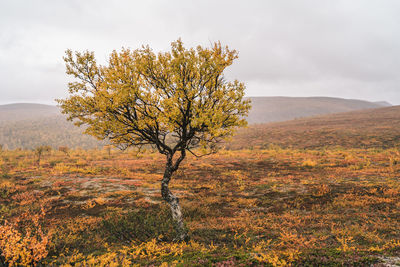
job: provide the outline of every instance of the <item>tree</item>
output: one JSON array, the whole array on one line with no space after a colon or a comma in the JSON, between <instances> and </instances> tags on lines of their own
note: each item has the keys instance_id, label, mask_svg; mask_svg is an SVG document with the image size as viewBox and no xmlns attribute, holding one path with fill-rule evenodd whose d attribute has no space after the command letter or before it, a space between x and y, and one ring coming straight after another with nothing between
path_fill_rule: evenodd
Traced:
<instances>
[{"instance_id":1,"label":"tree","mask_svg":"<svg viewBox=\"0 0 400 267\"><path fill-rule=\"evenodd\" d=\"M107 153L109 158L111 158L111 145L107 145L103 147L106 151Z\"/></svg>"},{"instance_id":2,"label":"tree","mask_svg":"<svg viewBox=\"0 0 400 267\"><path fill-rule=\"evenodd\" d=\"M161 193L164 200L169 204L176 227L178 240L188 239L178 199L168 188L172 176L186 156L187 151L197 156L215 151L219 142L233 134L236 128L247 124L245 118L250 108L250 102L243 99L245 86L239 81L228 82L224 77L224 71L238 56L237 51L224 47L218 41L209 48L198 47L186 49L180 39L171 43L171 51L155 54L149 46L134 50L126 49L112 52L107 65L98 65L93 52L73 52L67 49L65 59L67 73L77 79L69 84L69 97L58 101L64 114L69 114L69 120L74 120L76 125L87 125L85 132L100 139L107 139L118 148L125 149L132 146L152 146L166 157L165 171L161 183ZM200 147L199 151L193 150Z\"/></svg>"},{"instance_id":3,"label":"tree","mask_svg":"<svg viewBox=\"0 0 400 267\"><path fill-rule=\"evenodd\" d=\"M37 157L37 164L39 168L40 164L40 163L42 155L45 152L51 152L52 148L49 146L39 146L35 148L34 151Z\"/></svg>"},{"instance_id":4,"label":"tree","mask_svg":"<svg viewBox=\"0 0 400 267\"><path fill-rule=\"evenodd\" d=\"M58 150L61 152L63 152L65 154L69 157L70 157L69 152L69 148L66 146L59 146Z\"/></svg>"}]
</instances>

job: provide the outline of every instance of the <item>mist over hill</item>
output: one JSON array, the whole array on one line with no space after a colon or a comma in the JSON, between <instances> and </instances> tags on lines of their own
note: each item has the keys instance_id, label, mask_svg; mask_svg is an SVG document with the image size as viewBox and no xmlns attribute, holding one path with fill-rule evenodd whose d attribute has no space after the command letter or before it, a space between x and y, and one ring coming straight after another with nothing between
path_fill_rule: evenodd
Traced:
<instances>
[{"instance_id":1,"label":"mist over hill","mask_svg":"<svg viewBox=\"0 0 400 267\"><path fill-rule=\"evenodd\" d=\"M383 107L389 107L393 105L386 101L377 101L372 103L377 104Z\"/></svg>"},{"instance_id":2,"label":"mist over hill","mask_svg":"<svg viewBox=\"0 0 400 267\"><path fill-rule=\"evenodd\" d=\"M375 109L369 109L311 117L287 121L252 125L248 128L240 129L232 141L224 145L229 149L246 149L250 148L259 149L268 148L271 144L286 148L292 148L309 149L329 147L360 148L375 148L380 149L385 148L400 147L400 106L392 106Z\"/></svg>"},{"instance_id":3,"label":"mist over hill","mask_svg":"<svg viewBox=\"0 0 400 267\"><path fill-rule=\"evenodd\" d=\"M10 121L16 122L22 120L31 120L42 119L48 117L53 117L61 114L57 106L40 104L26 103L18 103L12 104L0 105L0 123Z\"/></svg>"},{"instance_id":4,"label":"mist over hill","mask_svg":"<svg viewBox=\"0 0 400 267\"><path fill-rule=\"evenodd\" d=\"M83 128L76 127L70 122L66 121L66 116L61 114L59 108L55 106L39 104L19 103L17 104L0 105L0 144L10 149L21 148L30 149L40 145L49 145L55 147L62 146L88 148L102 147L106 142L96 140L94 137L82 134ZM368 109L391 105L386 102L373 102L325 97L251 97L252 107L248 119L249 124L258 124L272 122L284 121L306 117L326 114Z\"/></svg>"},{"instance_id":5,"label":"mist over hill","mask_svg":"<svg viewBox=\"0 0 400 267\"><path fill-rule=\"evenodd\" d=\"M385 107L391 105L387 102L370 102L361 100L324 97L251 97L252 104L252 108L247 119L250 124L257 123L262 123L283 121L319 115L346 112L356 110Z\"/></svg>"},{"instance_id":6,"label":"mist over hill","mask_svg":"<svg viewBox=\"0 0 400 267\"><path fill-rule=\"evenodd\" d=\"M0 105L0 142L5 148L10 149L20 148L27 149L31 149L41 145L49 145L55 148L62 146L67 146L71 148L75 148L80 147L86 149L99 147L103 146L105 142L101 142L91 136L83 134L84 128L75 126L72 122L66 120L66 116L61 113L58 107L50 105L25 103Z\"/></svg>"}]
</instances>

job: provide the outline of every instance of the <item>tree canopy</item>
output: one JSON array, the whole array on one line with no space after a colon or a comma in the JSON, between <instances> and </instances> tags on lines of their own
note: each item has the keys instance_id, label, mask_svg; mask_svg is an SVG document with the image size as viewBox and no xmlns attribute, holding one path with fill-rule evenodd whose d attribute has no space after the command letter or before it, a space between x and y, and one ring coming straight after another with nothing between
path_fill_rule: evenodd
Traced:
<instances>
[{"instance_id":1,"label":"tree canopy","mask_svg":"<svg viewBox=\"0 0 400 267\"><path fill-rule=\"evenodd\" d=\"M171 51L155 53L147 45L135 50L123 49L119 52L113 50L106 65L98 65L93 52L78 52L66 51L65 61L68 74L74 77L76 81L69 83L70 96L66 99L58 101L64 113L68 114L70 120L74 120L77 125L87 125L86 132L100 139L107 139L113 144L123 149L128 147L150 145L166 156L166 165L161 187L161 195L170 205L173 218L177 223L178 237L181 241L187 237L183 224L182 215L177 197L172 194L168 187L169 181L188 151L195 154L194 149L200 147L207 151L214 151L218 142L231 135L237 127L246 125L246 117L250 108L249 101L243 99L245 87L243 83L236 80L231 82L225 79L224 71L238 56L237 51L222 46L220 42L216 42L209 48L198 47L186 49L180 39L171 43Z\"/></svg>"},{"instance_id":2,"label":"tree canopy","mask_svg":"<svg viewBox=\"0 0 400 267\"><path fill-rule=\"evenodd\" d=\"M172 43L170 52L155 53L147 46L137 50L123 49L119 52L112 51L107 66L98 65L93 52L86 51L82 53L68 50L64 58L68 73L79 80L69 83L70 97L64 100L58 100L64 112L79 125L84 124L88 126L86 133L93 135L100 139L109 139L112 143L121 148L132 146L153 145L163 154L173 154L184 149L191 151L194 147L212 148L224 137L231 135L235 127L246 125L245 117L249 109L249 102L243 100L245 85L239 81L227 82L222 72L239 56L235 50L230 50L217 42L210 48L199 47L186 49L180 39Z\"/></svg>"}]
</instances>

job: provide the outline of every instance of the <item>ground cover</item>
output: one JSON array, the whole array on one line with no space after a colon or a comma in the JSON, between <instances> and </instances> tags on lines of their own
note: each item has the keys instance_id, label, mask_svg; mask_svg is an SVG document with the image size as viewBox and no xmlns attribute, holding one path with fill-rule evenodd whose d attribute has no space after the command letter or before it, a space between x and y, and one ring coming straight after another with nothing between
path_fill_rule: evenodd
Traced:
<instances>
[{"instance_id":1,"label":"ground cover","mask_svg":"<svg viewBox=\"0 0 400 267\"><path fill-rule=\"evenodd\" d=\"M327 266L383 264L384 260L394 262L400 251L400 153L398 149L284 149L274 146L264 150L222 150L216 154L201 158L188 157L171 182L172 191L180 197L187 226L190 231L191 241L187 243L173 243L174 231L168 208L161 200L160 183L165 160L157 154L149 151L139 156L133 151L124 152L103 150L73 150L66 154L57 150L43 155L39 166L34 152L17 150L0 152L0 247L2 264L86 266L111 265L246 266L251 265L282 266L286 265L301 266L323 265Z\"/></svg>"}]
</instances>

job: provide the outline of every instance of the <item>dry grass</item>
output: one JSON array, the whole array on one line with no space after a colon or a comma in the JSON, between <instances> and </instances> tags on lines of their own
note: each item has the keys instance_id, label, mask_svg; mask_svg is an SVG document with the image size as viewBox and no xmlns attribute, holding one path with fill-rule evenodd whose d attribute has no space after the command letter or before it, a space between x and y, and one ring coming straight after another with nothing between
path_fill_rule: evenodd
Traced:
<instances>
[{"instance_id":1,"label":"dry grass","mask_svg":"<svg viewBox=\"0 0 400 267\"><path fill-rule=\"evenodd\" d=\"M110 157L107 151L70 151L70 158L60 151L45 155L40 166L36 166L33 151L4 151L0 156L2 167L0 190L0 208L1 212L0 245L4 261L26 264L47 264L98 265L116 263L121 264L160 265L164 262L174 265L214 265L221 266L244 265L345 265L368 264L378 260L378 256L390 257L398 255L400 248L400 182L398 176L400 169L400 153L398 149L374 150L353 149L343 150L332 149L314 150L281 149L276 148L264 150L221 151L217 154L199 159L188 157L172 182L172 190L180 196L192 242L185 244L172 243L173 229L168 209L161 201L159 189L163 168L163 157L148 152L139 158L130 152L112 152ZM12 238L15 250L6 253L6 239ZM26 247L35 249L35 253L23 252Z\"/></svg>"},{"instance_id":2,"label":"dry grass","mask_svg":"<svg viewBox=\"0 0 400 267\"><path fill-rule=\"evenodd\" d=\"M300 119L284 122L254 125L249 126L249 128L240 130L238 134L232 142L225 144L228 149L267 149L273 144L287 148L313 149L341 147L346 149L353 148L375 148L379 149L383 148L400 147L400 106L394 106L385 108L373 109L328 115L311 118Z\"/></svg>"}]
</instances>

